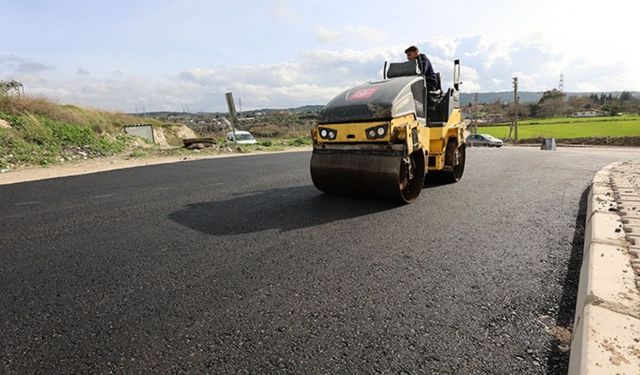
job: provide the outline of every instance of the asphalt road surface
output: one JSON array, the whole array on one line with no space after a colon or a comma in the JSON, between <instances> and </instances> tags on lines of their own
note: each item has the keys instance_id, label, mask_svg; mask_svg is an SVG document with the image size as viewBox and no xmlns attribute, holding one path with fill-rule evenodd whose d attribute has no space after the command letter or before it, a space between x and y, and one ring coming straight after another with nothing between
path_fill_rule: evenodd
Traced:
<instances>
[{"instance_id":1,"label":"asphalt road surface","mask_svg":"<svg viewBox=\"0 0 640 375\"><path fill-rule=\"evenodd\" d=\"M415 204L399 206L389 202L329 196L316 191L309 178L309 152L192 161L0 186L0 373L319 373L558 374L566 372L568 353L553 333L556 327L571 327L582 248L586 195L589 182L598 170L613 161L640 158L640 150L569 148L552 152L529 148L508 147L501 149L469 149L466 174L458 184L426 186Z\"/></svg>"}]
</instances>

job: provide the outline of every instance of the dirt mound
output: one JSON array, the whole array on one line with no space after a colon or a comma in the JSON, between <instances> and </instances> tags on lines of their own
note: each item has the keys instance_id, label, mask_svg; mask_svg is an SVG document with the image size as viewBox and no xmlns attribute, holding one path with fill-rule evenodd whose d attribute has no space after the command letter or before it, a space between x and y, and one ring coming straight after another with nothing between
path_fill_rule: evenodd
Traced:
<instances>
[{"instance_id":1,"label":"dirt mound","mask_svg":"<svg viewBox=\"0 0 640 375\"><path fill-rule=\"evenodd\" d=\"M166 139L164 132L161 127L159 127L155 126L154 128L153 126L153 134L155 143L161 146L169 146L169 145Z\"/></svg>"},{"instance_id":2,"label":"dirt mound","mask_svg":"<svg viewBox=\"0 0 640 375\"><path fill-rule=\"evenodd\" d=\"M198 136L191 129L184 125L169 125L171 126L154 127L154 136L157 144L165 146L182 146L183 144L182 139L195 138Z\"/></svg>"},{"instance_id":3,"label":"dirt mound","mask_svg":"<svg viewBox=\"0 0 640 375\"><path fill-rule=\"evenodd\" d=\"M175 132L176 136L182 139L189 138L193 138L197 137L197 136L194 131L186 126L182 125L177 127L176 126Z\"/></svg>"}]
</instances>

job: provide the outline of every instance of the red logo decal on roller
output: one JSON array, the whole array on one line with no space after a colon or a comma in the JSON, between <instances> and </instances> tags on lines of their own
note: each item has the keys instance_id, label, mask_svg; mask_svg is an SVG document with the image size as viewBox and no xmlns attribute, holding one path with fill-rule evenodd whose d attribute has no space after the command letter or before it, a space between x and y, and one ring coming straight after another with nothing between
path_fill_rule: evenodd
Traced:
<instances>
[{"instance_id":1,"label":"red logo decal on roller","mask_svg":"<svg viewBox=\"0 0 640 375\"><path fill-rule=\"evenodd\" d=\"M379 88L367 88L365 89L360 89L352 93L347 99L349 101L362 100L370 98L377 90Z\"/></svg>"}]
</instances>

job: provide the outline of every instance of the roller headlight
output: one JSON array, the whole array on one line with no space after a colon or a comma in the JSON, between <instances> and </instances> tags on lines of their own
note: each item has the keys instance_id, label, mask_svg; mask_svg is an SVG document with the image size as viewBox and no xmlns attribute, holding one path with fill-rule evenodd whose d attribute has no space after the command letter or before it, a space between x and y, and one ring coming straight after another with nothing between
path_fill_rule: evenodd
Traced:
<instances>
[{"instance_id":1,"label":"roller headlight","mask_svg":"<svg viewBox=\"0 0 640 375\"><path fill-rule=\"evenodd\" d=\"M319 128L319 134L322 139L334 140L337 136L337 131L333 129L323 128Z\"/></svg>"},{"instance_id":2,"label":"roller headlight","mask_svg":"<svg viewBox=\"0 0 640 375\"><path fill-rule=\"evenodd\" d=\"M387 133L388 126L386 125L382 125L378 126L366 129L366 135L368 139L377 139L385 137Z\"/></svg>"}]
</instances>

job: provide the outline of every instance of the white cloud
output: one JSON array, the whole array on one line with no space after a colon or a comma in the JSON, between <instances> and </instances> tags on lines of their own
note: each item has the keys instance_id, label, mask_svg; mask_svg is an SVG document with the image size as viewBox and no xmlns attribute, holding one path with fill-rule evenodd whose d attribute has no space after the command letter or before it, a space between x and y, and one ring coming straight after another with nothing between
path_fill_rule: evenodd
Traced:
<instances>
[{"instance_id":1,"label":"white cloud","mask_svg":"<svg viewBox=\"0 0 640 375\"><path fill-rule=\"evenodd\" d=\"M338 42L341 38L341 33L337 31L328 29L322 26L318 26L313 29L313 33L315 40L321 43L334 43Z\"/></svg>"},{"instance_id":2,"label":"white cloud","mask_svg":"<svg viewBox=\"0 0 640 375\"><path fill-rule=\"evenodd\" d=\"M590 83L580 83L576 85L578 91L583 92L596 92L600 91L600 88L597 86Z\"/></svg>"},{"instance_id":3,"label":"white cloud","mask_svg":"<svg viewBox=\"0 0 640 375\"><path fill-rule=\"evenodd\" d=\"M13 55L0 55L0 73L4 70L8 71L12 71L21 74L38 74L50 70L56 69L52 66L30 60Z\"/></svg>"},{"instance_id":4,"label":"white cloud","mask_svg":"<svg viewBox=\"0 0 640 375\"><path fill-rule=\"evenodd\" d=\"M294 12L291 10L290 1L286 0L274 0L270 5L270 13L271 17L277 20L293 19L295 16Z\"/></svg>"},{"instance_id":5,"label":"white cloud","mask_svg":"<svg viewBox=\"0 0 640 375\"><path fill-rule=\"evenodd\" d=\"M425 52L430 54L435 53L440 55L446 58L453 58L456 50L458 48L459 42L457 39L440 36L437 36L420 44L426 46L422 48L421 52Z\"/></svg>"},{"instance_id":6,"label":"white cloud","mask_svg":"<svg viewBox=\"0 0 640 375\"><path fill-rule=\"evenodd\" d=\"M518 78L518 89L521 91L542 91L550 89L550 87L543 85L539 84L540 78L540 74L526 74L522 72L516 71L513 75ZM513 85L512 80L511 80L509 85Z\"/></svg>"},{"instance_id":7,"label":"white cloud","mask_svg":"<svg viewBox=\"0 0 640 375\"><path fill-rule=\"evenodd\" d=\"M335 44L347 41L353 42L358 45L379 45L383 44L387 34L378 29L365 25L361 25L359 26L351 26L340 28L329 28L322 26L316 26L311 30L314 38L317 42L324 44Z\"/></svg>"},{"instance_id":8,"label":"white cloud","mask_svg":"<svg viewBox=\"0 0 640 375\"><path fill-rule=\"evenodd\" d=\"M350 31L357 35L360 39L367 43L374 44L382 43L386 37L385 33L381 31L368 26L359 26L354 28L348 28L347 31Z\"/></svg>"}]
</instances>

